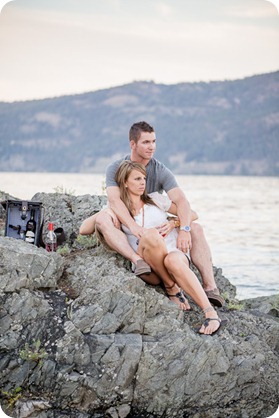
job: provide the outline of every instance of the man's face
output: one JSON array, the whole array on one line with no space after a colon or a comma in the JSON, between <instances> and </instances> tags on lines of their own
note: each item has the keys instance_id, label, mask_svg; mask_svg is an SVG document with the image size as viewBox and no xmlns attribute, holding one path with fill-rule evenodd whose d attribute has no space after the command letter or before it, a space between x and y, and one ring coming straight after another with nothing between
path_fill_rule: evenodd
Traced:
<instances>
[{"instance_id":1,"label":"man's face","mask_svg":"<svg viewBox=\"0 0 279 418\"><path fill-rule=\"evenodd\" d=\"M142 132L140 137L136 144L134 141L131 141L131 147L133 151L133 152L137 158L138 159L150 160L153 156L154 153L156 149L156 137L155 132Z\"/></svg>"}]
</instances>

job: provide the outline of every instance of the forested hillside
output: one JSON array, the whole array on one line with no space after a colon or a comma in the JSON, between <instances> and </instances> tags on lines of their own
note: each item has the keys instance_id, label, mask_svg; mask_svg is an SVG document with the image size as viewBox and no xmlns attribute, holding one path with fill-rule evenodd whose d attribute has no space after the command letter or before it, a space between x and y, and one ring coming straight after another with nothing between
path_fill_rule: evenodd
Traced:
<instances>
[{"instance_id":1,"label":"forested hillside","mask_svg":"<svg viewBox=\"0 0 279 418\"><path fill-rule=\"evenodd\" d=\"M0 171L104 172L105 168L110 161L129 152L128 132L132 123L144 119L154 126L158 138L156 156L177 173L182 174L220 174L279 175L279 72L259 75L239 80L204 83L182 83L174 85L164 85L151 82L136 82L122 86L83 94L31 101L10 103L0 103Z\"/></svg>"}]
</instances>

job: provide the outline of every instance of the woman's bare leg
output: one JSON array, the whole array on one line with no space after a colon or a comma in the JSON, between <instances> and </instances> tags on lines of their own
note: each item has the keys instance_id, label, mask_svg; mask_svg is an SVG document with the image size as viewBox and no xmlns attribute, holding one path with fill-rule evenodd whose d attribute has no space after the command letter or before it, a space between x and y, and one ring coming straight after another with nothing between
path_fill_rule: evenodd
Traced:
<instances>
[{"instance_id":1,"label":"woman's bare leg","mask_svg":"<svg viewBox=\"0 0 279 418\"><path fill-rule=\"evenodd\" d=\"M140 277L142 280L148 284L153 285L159 285L163 282L162 281L158 275L153 271L151 271L151 273L147 275L148 274L142 274Z\"/></svg>"},{"instance_id":2,"label":"woman's bare leg","mask_svg":"<svg viewBox=\"0 0 279 418\"><path fill-rule=\"evenodd\" d=\"M168 253L165 243L162 237L155 228L153 228L146 231L142 237L141 237L138 249L138 253L152 268L152 269L162 280L171 300L176 303L184 310L189 310L190 308L187 299L185 302L181 302L175 295L180 292L180 288L177 284L169 274L164 264L164 260Z\"/></svg>"},{"instance_id":3,"label":"woman's bare leg","mask_svg":"<svg viewBox=\"0 0 279 418\"><path fill-rule=\"evenodd\" d=\"M183 253L179 252L171 252L164 258L165 267L176 282L195 302L203 311L206 318L218 318L217 313L211 305L204 290L199 281L197 277L189 267L188 261ZM209 321L207 328L203 324L199 332L206 334L210 334L218 329L220 325L219 322L214 320L215 321Z\"/></svg>"},{"instance_id":4,"label":"woman's bare leg","mask_svg":"<svg viewBox=\"0 0 279 418\"><path fill-rule=\"evenodd\" d=\"M116 227L113 222L112 218L108 212L104 210L104 211L99 212L95 219L96 226L103 236L106 242L110 248L123 256L127 259L136 264L141 258L132 248L129 243L126 236L123 231Z\"/></svg>"},{"instance_id":5,"label":"woman's bare leg","mask_svg":"<svg viewBox=\"0 0 279 418\"><path fill-rule=\"evenodd\" d=\"M93 234L97 230L100 234L99 238L103 244L107 244L109 248L117 252L129 260L136 265L138 261L143 259L132 248L129 243L126 236L120 228L120 224L112 210L107 208L102 210L86 219L82 223L79 229L79 233L82 235L89 235ZM148 274L143 273L142 274L138 274L144 281ZM152 277L147 281L151 284L155 284ZM150 267L146 265L145 272L150 272Z\"/></svg>"}]
</instances>

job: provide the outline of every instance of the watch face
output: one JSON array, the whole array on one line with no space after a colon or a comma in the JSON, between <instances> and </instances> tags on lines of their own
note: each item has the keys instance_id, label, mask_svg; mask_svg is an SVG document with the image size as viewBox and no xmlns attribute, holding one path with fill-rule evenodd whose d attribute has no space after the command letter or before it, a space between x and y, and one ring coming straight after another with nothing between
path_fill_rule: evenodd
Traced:
<instances>
[{"instance_id":1,"label":"watch face","mask_svg":"<svg viewBox=\"0 0 279 418\"><path fill-rule=\"evenodd\" d=\"M186 226L179 228L184 231L189 232L191 230L190 226Z\"/></svg>"}]
</instances>

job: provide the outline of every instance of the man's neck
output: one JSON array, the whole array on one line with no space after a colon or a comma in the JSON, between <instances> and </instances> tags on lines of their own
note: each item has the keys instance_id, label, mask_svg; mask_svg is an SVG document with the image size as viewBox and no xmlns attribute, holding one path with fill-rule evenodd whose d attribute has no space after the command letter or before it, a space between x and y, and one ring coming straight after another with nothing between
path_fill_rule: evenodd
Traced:
<instances>
[{"instance_id":1,"label":"man's neck","mask_svg":"<svg viewBox=\"0 0 279 418\"><path fill-rule=\"evenodd\" d=\"M135 155L132 151L130 155L130 160L133 162L139 163L145 166L149 163L151 159L144 159L140 157L137 155Z\"/></svg>"}]
</instances>

